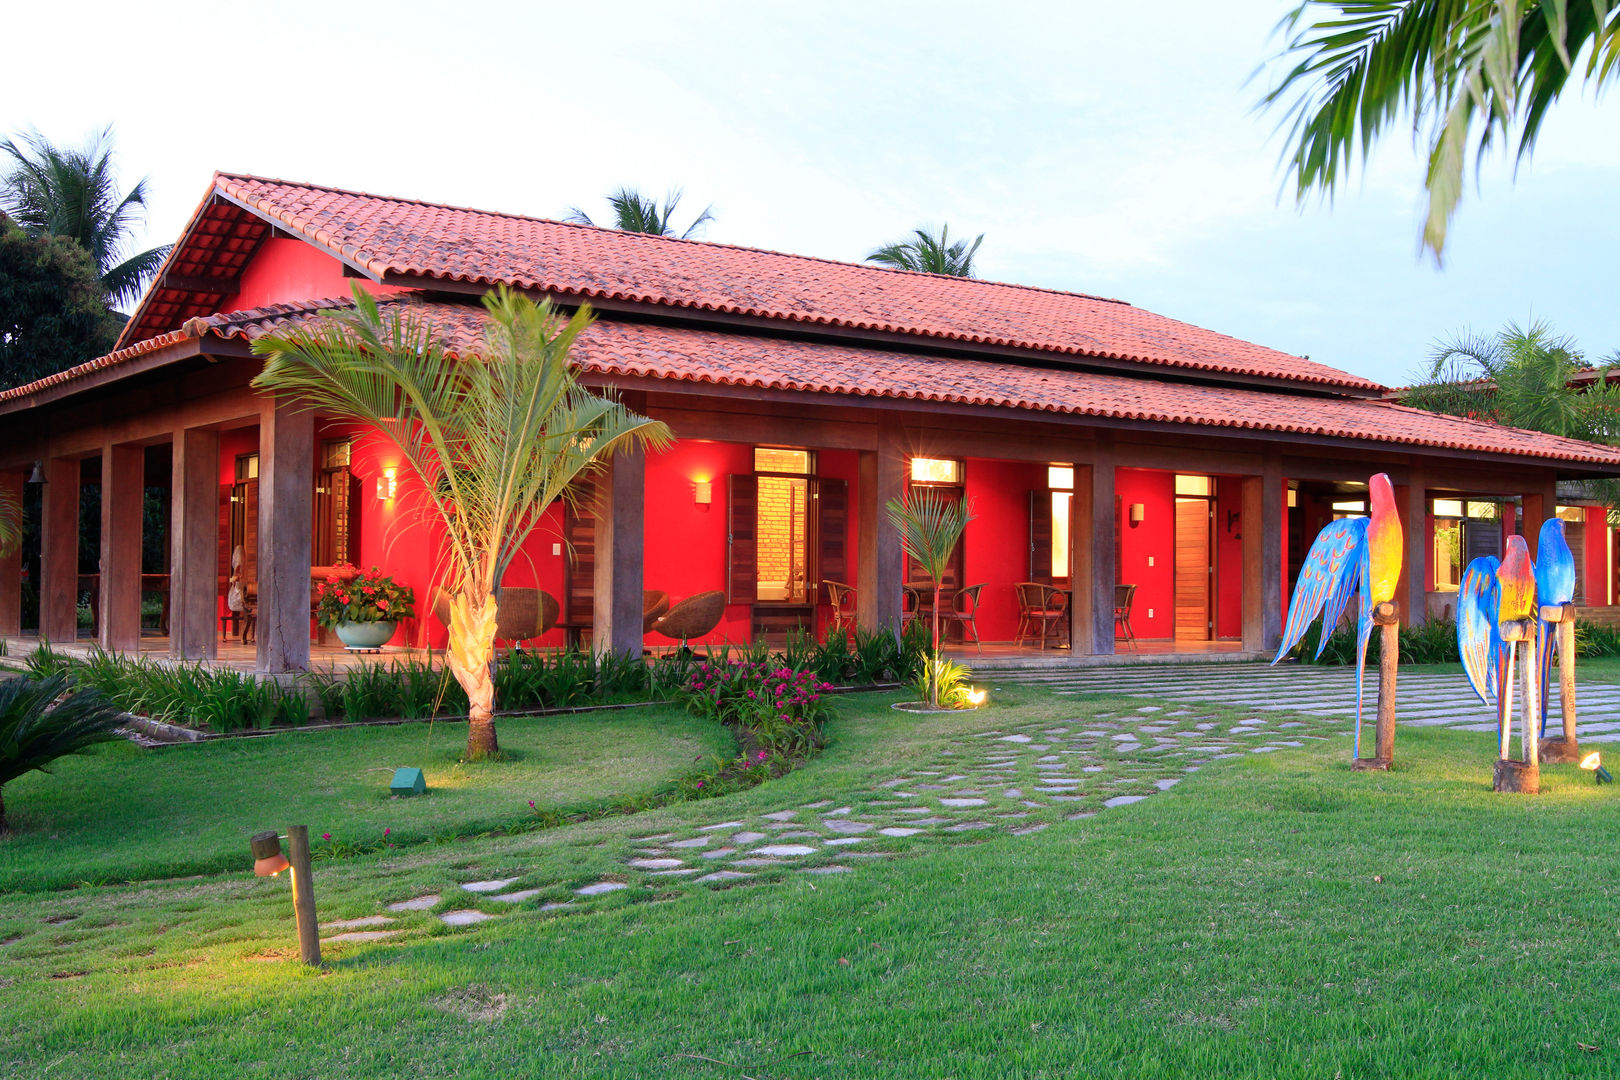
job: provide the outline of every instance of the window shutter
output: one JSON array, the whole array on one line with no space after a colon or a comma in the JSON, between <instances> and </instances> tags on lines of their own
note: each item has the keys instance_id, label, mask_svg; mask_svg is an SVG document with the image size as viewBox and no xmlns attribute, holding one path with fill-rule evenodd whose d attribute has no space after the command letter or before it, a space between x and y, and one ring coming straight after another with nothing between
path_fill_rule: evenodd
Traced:
<instances>
[{"instance_id":1,"label":"window shutter","mask_svg":"<svg viewBox=\"0 0 1620 1080\"><path fill-rule=\"evenodd\" d=\"M258 506L258 479L243 481L243 545L244 549L243 578L244 582L257 586L257 540L259 523Z\"/></svg>"},{"instance_id":2,"label":"window shutter","mask_svg":"<svg viewBox=\"0 0 1620 1080\"><path fill-rule=\"evenodd\" d=\"M733 475L729 478L729 498L727 598L730 603L752 603L757 599L758 517L758 480L753 475Z\"/></svg>"},{"instance_id":3,"label":"window shutter","mask_svg":"<svg viewBox=\"0 0 1620 1080\"><path fill-rule=\"evenodd\" d=\"M584 476L571 485L571 497L564 503L564 539L567 552L567 576L564 601L563 622L570 626L589 626L594 619L595 512L596 490L594 479Z\"/></svg>"},{"instance_id":4,"label":"window shutter","mask_svg":"<svg viewBox=\"0 0 1620 1080\"><path fill-rule=\"evenodd\" d=\"M1052 513L1050 492L1045 490L1031 490L1029 494L1029 530L1030 544L1028 565L1029 581L1049 584L1053 581L1052 572Z\"/></svg>"},{"instance_id":5,"label":"window shutter","mask_svg":"<svg viewBox=\"0 0 1620 1080\"><path fill-rule=\"evenodd\" d=\"M1464 551L1464 567L1475 558L1485 556L1501 557L1502 526L1499 521L1492 519L1478 519L1470 518L1465 521L1463 527Z\"/></svg>"},{"instance_id":6,"label":"window shutter","mask_svg":"<svg viewBox=\"0 0 1620 1080\"><path fill-rule=\"evenodd\" d=\"M220 489L218 531L218 591L221 596L226 594L231 571L230 562L232 547L232 505L231 498L236 485L230 484L223 484Z\"/></svg>"},{"instance_id":7,"label":"window shutter","mask_svg":"<svg viewBox=\"0 0 1620 1080\"><path fill-rule=\"evenodd\" d=\"M821 479L816 481L819 575L820 580L833 580L849 584L847 546L848 504L848 485L843 479ZM819 590L819 581L811 583Z\"/></svg>"}]
</instances>

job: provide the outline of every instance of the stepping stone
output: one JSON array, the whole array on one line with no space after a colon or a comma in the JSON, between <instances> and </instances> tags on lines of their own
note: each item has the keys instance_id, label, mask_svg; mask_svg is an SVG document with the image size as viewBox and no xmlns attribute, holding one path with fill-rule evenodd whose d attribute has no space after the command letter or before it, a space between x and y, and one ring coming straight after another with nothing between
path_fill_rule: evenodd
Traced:
<instances>
[{"instance_id":1,"label":"stepping stone","mask_svg":"<svg viewBox=\"0 0 1620 1080\"><path fill-rule=\"evenodd\" d=\"M688 868L654 871L648 876L677 876L690 874L699 872L701 868L693 867Z\"/></svg>"},{"instance_id":2,"label":"stepping stone","mask_svg":"<svg viewBox=\"0 0 1620 1080\"><path fill-rule=\"evenodd\" d=\"M853 808L849 806L845 806L834 810L826 811L824 815L829 817L834 816L842 816L850 814Z\"/></svg>"},{"instance_id":3,"label":"stepping stone","mask_svg":"<svg viewBox=\"0 0 1620 1080\"><path fill-rule=\"evenodd\" d=\"M1071 821L1080 820L1096 816L1096 811L1082 811L1068 815L1067 814L1065 820Z\"/></svg>"},{"instance_id":4,"label":"stepping stone","mask_svg":"<svg viewBox=\"0 0 1620 1080\"><path fill-rule=\"evenodd\" d=\"M1046 828L1048 824L1043 822L1026 827L1012 830L1012 836L1023 836L1038 832Z\"/></svg>"},{"instance_id":5,"label":"stepping stone","mask_svg":"<svg viewBox=\"0 0 1620 1080\"><path fill-rule=\"evenodd\" d=\"M921 791L939 791L950 790L949 785L935 784L918 784L914 787Z\"/></svg>"},{"instance_id":6,"label":"stepping stone","mask_svg":"<svg viewBox=\"0 0 1620 1080\"><path fill-rule=\"evenodd\" d=\"M430 894L387 905L387 910L394 911L417 911L430 909L438 904L442 898L437 894Z\"/></svg>"},{"instance_id":7,"label":"stepping stone","mask_svg":"<svg viewBox=\"0 0 1620 1080\"><path fill-rule=\"evenodd\" d=\"M1168 778L1155 781L1155 786L1161 791L1167 790L1179 783L1181 778Z\"/></svg>"},{"instance_id":8,"label":"stepping stone","mask_svg":"<svg viewBox=\"0 0 1620 1080\"><path fill-rule=\"evenodd\" d=\"M362 942L373 941L388 938L400 934L402 930L369 931L363 931L343 933L320 939L322 945L344 942Z\"/></svg>"},{"instance_id":9,"label":"stepping stone","mask_svg":"<svg viewBox=\"0 0 1620 1080\"><path fill-rule=\"evenodd\" d=\"M1082 772L1089 773L1094 773L1103 771L1106 766L1098 765L1091 765L1082 768Z\"/></svg>"},{"instance_id":10,"label":"stepping stone","mask_svg":"<svg viewBox=\"0 0 1620 1080\"><path fill-rule=\"evenodd\" d=\"M1162 711L1162 707L1151 705L1147 706L1139 707L1136 711L1140 713L1150 713Z\"/></svg>"},{"instance_id":11,"label":"stepping stone","mask_svg":"<svg viewBox=\"0 0 1620 1080\"><path fill-rule=\"evenodd\" d=\"M754 843L766 838L766 834L755 832L744 831L737 833L730 838L732 843L745 845Z\"/></svg>"},{"instance_id":12,"label":"stepping stone","mask_svg":"<svg viewBox=\"0 0 1620 1080\"><path fill-rule=\"evenodd\" d=\"M1076 779L1057 777L1042 777L1039 782L1042 785L1048 787L1073 787L1079 785L1081 781Z\"/></svg>"},{"instance_id":13,"label":"stepping stone","mask_svg":"<svg viewBox=\"0 0 1620 1080\"><path fill-rule=\"evenodd\" d=\"M683 866L683 860L671 858L640 858L629 860L627 865L637 869L650 870L662 870Z\"/></svg>"},{"instance_id":14,"label":"stepping stone","mask_svg":"<svg viewBox=\"0 0 1620 1080\"><path fill-rule=\"evenodd\" d=\"M1043 808L1047 805L1041 802L1029 800L1022 800L1022 805L1031 808Z\"/></svg>"},{"instance_id":15,"label":"stepping stone","mask_svg":"<svg viewBox=\"0 0 1620 1080\"><path fill-rule=\"evenodd\" d=\"M1017 800L1023 797L1022 791L1016 788L1012 788L1005 791L1003 796L1004 798Z\"/></svg>"},{"instance_id":16,"label":"stepping stone","mask_svg":"<svg viewBox=\"0 0 1620 1080\"><path fill-rule=\"evenodd\" d=\"M1148 797L1145 795L1121 795L1110 798L1103 802L1104 807L1112 808L1132 804L1143 800Z\"/></svg>"},{"instance_id":17,"label":"stepping stone","mask_svg":"<svg viewBox=\"0 0 1620 1080\"><path fill-rule=\"evenodd\" d=\"M463 909L445 913L440 916L441 921L448 925L455 926L471 925L494 918L492 915L473 909Z\"/></svg>"},{"instance_id":18,"label":"stepping stone","mask_svg":"<svg viewBox=\"0 0 1620 1080\"><path fill-rule=\"evenodd\" d=\"M594 896L628 888L627 884L619 882L603 881L574 890L576 895L585 896Z\"/></svg>"},{"instance_id":19,"label":"stepping stone","mask_svg":"<svg viewBox=\"0 0 1620 1080\"><path fill-rule=\"evenodd\" d=\"M1002 736L999 741L1004 741L1016 743L1029 743L1033 741L1030 736L1022 734L1014 734L1012 735Z\"/></svg>"},{"instance_id":20,"label":"stepping stone","mask_svg":"<svg viewBox=\"0 0 1620 1080\"><path fill-rule=\"evenodd\" d=\"M730 846L701 852L701 858L712 860L734 853L736 849Z\"/></svg>"},{"instance_id":21,"label":"stepping stone","mask_svg":"<svg viewBox=\"0 0 1620 1080\"><path fill-rule=\"evenodd\" d=\"M953 832L962 832L980 829L990 828L991 824L986 822L974 821L969 821L949 826L946 831Z\"/></svg>"},{"instance_id":22,"label":"stepping stone","mask_svg":"<svg viewBox=\"0 0 1620 1080\"><path fill-rule=\"evenodd\" d=\"M813 832L800 830L780 832L775 838L776 840L799 839L812 839L817 840L821 839L820 834ZM835 830L838 831L847 831L845 830Z\"/></svg>"},{"instance_id":23,"label":"stepping stone","mask_svg":"<svg viewBox=\"0 0 1620 1080\"><path fill-rule=\"evenodd\" d=\"M930 813L929 808L921 806L913 806L895 810L894 813L899 814L911 815L918 814L926 814Z\"/></svg>"},{"instance_id":24,"label":"stepping stone","mask_svg":"<svg viewBox=\"0 0 1620 1080\"><path fill-rule=\"evenodd\" d=\"M879 786L883 788L893 788L907 783L909 778L898 778L883 782Z\"/></svg>"},{"instance_id":25,"label":"stepping stone","mask_svg":"<svg viewBox=\"0 0 1620 1080\"><path fill-rule=\"evenodd\" d=\"M837 874L850 872L850 868L838 865L829 865L818 867L809 867L801 868L801 872L820 875Z\"/></svg>"},{"instance_id":26,"label":"stepping stone","mask_svg":"<svg viewBox=\"0 0 1620 1080\"><path fill-rule=\"evenodd\" d=\"M855 834L867 832L874 827L872 824L846 820L832 820L825 822L825 826L831 831L842 834Z\"/></svg>"},{"instance_id":27,"label":"stepping stone","mask_svg":"<svg viewBox=\"0 0 1620 1080\"><path fill-rule=\"evenodd\" d=\"M521 903L541 893L542 889L536 888L495 895L490 897L491 900L507 903Z\"/></svg>"},{"instance_id":28,"label":"stepping stone","mask_svg":"<svg viewBox=\"0 0 1620 1080\"><path fill-rule=\"evenodd\" d=\"M814 853L815 849L804 845L784 844L776 844L763 846L753 850L755 854L766 856L801 856Z\"/></svg>"},{"instance_id":29,"label":"stepping stone","mask_svg":"<svg viewBox=\"0 0 1620 1080\"><path fill-rule=\"evenodd\" d=\"M997 814L997 818L1002 820L1025 819L1031 815L1026 811L1024 812L1013 812Z\"/></svg>"},{"instance_id":30,"label":"stepping stone","mask_svg":"<svg viewBox=\"0 0 1620 1080\"><path fill-rule=\"evenodd\" d=\"M1256 754L1272 752L1282 749L1281 747L1268 745L1251 749L1251 753ZM1496 729L1496 725L1492 725L1492 730Z\"/></svg>"},{"instance_id":31,"label":"stepping stone","mask_svg":"<svg viewBox=\"0 0 1620 1080\"><path fill-rule=\"evenodd\" d=\"M779 859L763 858L736 859L732 865L739 866L759 867L764 866L778 866L785 865L783 861Z\"/></svg>"},{"instance_id":32,"label":"stepping stone","mask_svg":"<svg viewBox=\"0 0 1620 1080\"><path fill-rule=\"evenodd\" d=\"M953 774L943 778L941 782L944 783L949 783L958 782L968 778L964 775L960 774Z\"/></svg>"},{"instance_id":33,"label":"stepping stone","mask_svg":"<svg viewBox=\"0 0 1620 1080\"><path fill-rule=\"evenodd\" d=\"M891 837L905 837L914 835L924 831L918 828L901 827L895 826L883 828L879 831L881 835Z\"/></svg>"},{"instance_id":34,"label":"stepping stone","mask_svg":"<svg viewBox=\"0 0 1620 1080\"><path fill-rule=\"evenodd\" d=\"M694 880L698 882L711 882L730 881L744 879L751 877L748 873L726 870L720 870L708 874Z\"/></svg>"},{"instance_id":35,"label":"stepping stone","mask_svg":"<svg viewBox=\"0 0 1620 1080\"><path fill-rule=\"evenodd\" d=\"M762 815L765 820L785 822L797 817L798 810L784 810Z\"/></svg>"},{"instance_id":36,"label":"stepping stone","mask_svg":"<svg viewBox=\"0 0 1620 1080\"><path fill-rule=\"evenodd\" d=\"M464 890L476 893L491 893L503 890L520 879L517 878L470 882L461 886Z\"/></svg>"},{"instance_id":37,"label":"stepping stone","mask_svg":"<svg viewBox=\"0 0 1620 1080\"><path fill-rule=\"evenodd\" d=\"M1077 794L1053 794L1048 797L1055 802L1066 802L1083 801L1089 796Z\"/></svg>"},{"instance_id":38,"label":"stepping stone","mask_svg":"<svg viewBox=\"0 0 1620 1080\"><path fill-rule=\"evenodd\" d=\"M948 823L951 819L943 817L931 816L932 817L914 819L913 824L921 826L941 824Z\"/></svg>"},{"instance_id":39,"label":"stepping stone","mask_svg":"<svg viewBox=\"0 0 1620 1080\"><path fill-rule=\"evenodd\" d=\"M865 842L868 838L864 837L838 837L823 841L826 846L844 846L857 844Z\"/></svg>"},{"instance_id":40,"label":"stepping stone","mask_svg":"<svg viewBox=\"0 0 1620 1080\"><path fill-rule=\"evenodd\" d=\"M674 841L667 845L670 849L684 849L700 847L706 847L710 842L713 837L707 836L702 836L680 841Z\"/></svg>"},{"instance_id":41,"label":"stepping stone","mask_svg":"<svg viewBox=\"0 0 1620 1080\"><path fill-rule=\"evenodd\" d=\"M355 929L365 927L387 925L397 921L390 917L382 915L374 915L355 919L333 921L322 925L320 929Z\"/></svg>"},{"instance_id":42,"label":"stepping stone","mask_svg":"<svg viewBox=\"0 0 1620 1080\"><path fill-rule=\"evenodd\" d=\"M550 902L541 906L538 910L544 912L575 907L572 901L566 901L564 902Z\"/></svg>"},{"instance_id":43,"label":"stepping stone","mask_svg":"<svg viewBox=\"0 0 1620 1080\"><path fill-rule=\"evenodd\" d=\"M938 801L943 806L954 808L966 808L986 805L987 800L980 798L942 798Z\"/></svg>"},{"instance_id":44,"label":"stepping stone","mask_svg":"<svg viewBox=\"0 0 1620 1080\"><path fill-rule=\"evenodd\" d=\"M740 821L728 821L699 828L698 832L711 832L721 830L740 828L744 823Z\"/></svg>"}]
</instances>

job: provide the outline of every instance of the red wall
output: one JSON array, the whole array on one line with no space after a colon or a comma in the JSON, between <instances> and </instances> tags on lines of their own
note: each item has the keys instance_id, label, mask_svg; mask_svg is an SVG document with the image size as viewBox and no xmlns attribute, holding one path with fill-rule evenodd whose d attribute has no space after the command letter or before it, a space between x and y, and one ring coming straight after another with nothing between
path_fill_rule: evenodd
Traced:
<instances>
[{"instance_id":1,"label":"red wall","mask_svg":"<svg viewBox=\"0 0 1620 1080\"><path fill-rule=\"evenodd\" d=\"M1217 638L1239 639L1242 634L1242 598L1243 532L1247 527L1260 528L1260 523L1242 521L1242 479L1235 477L1217 477L1215 481L1216 494L1214 528L1217 565L1215 631Z\"/></svg>"},{"instance_id":2,"label":"red wall","mask_svg":"<svg viewBox=\"0 0 1620 1080\"><path fill-rule=\"evenodd\" d=\"M644 554L644 587L669 593L671 605L693 594L726 588L729 504L728 477L735 473L753 473L751 445L683 439L666 452L649 459L646 471ZM748 604L728 605L720 625L701 643L744 642L751 636L751 608ZM694 483L703 480L711 481L711 503L707 506L696 505ZM652 645L669 645L673 643L659 635L647 635L646 642Z\"/></svg>"},{"instance_id":3,"label":"red wall","mask_svg":"<svg viewBox=\"0 0 1620 1080\"><path fill-rule=\"evenodd\" d=\"M350 296L353 283L358 282L375 295L386 295L403 291L396 287L380 285L365 279L345 278L343 263L299 238L275 237L264 242L242 273L238 292L221 303L221 311L243 310L271 304Z\"/></svg>"},{"instance_id":4,"label":"red wall","mask_svg":"<svg viewBox=\"0 0 1620 1080\"><path fill-rule=\"evenodd\" d=\"M1585 509L1583 534L1585 566L1581 570L1581 577L1584 588L1585 604L1590 605L1605 605L1609 603L1607 592L1607 546L1609 539L1606 510L1602 507L1589 507Z\"/></svg>"},{"instance_id":5,"label":"red wall","mask_svg":"<svg viewBox=\"0 0 1620 1080\"><path fill-rule=\"evenodd\" d=\"M1137 585L1131 620L1136 636L1146 639L1171 639L1174 635L1174 475L1167 472L1119 467L1114 474L1121 540L1118 561L1119 583ZM1144 520L1134 527L1129 520L1130 506L1139 503L1144 505Z\"/></svg>"},{"instance_id":6,"label":"red wall","mask_svg":"<svg viewBox=\"0 0 1620 1080\"><path fill-rule=\"evenodd\" d=\"M1030 580L1030 539L1029 520L1031 492L1047 493L1046 465L970 458L964 462L964 490L975 520L969 521L963 543L964 586L983 584L975 625L982 641L1007 642L1014 640L1018 626L1018 603L1014 584Z\"/></svg>"}]
</instances>

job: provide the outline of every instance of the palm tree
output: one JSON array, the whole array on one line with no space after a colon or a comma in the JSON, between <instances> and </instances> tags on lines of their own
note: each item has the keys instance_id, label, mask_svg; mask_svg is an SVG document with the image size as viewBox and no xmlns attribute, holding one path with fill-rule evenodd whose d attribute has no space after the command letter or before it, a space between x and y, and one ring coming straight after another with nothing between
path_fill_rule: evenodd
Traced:
<instances>
[{"instance_id":1,"label":"palm tree","mask_svg":"<svg viewBox=\"0 0 1620 1080\"><path fill-rule=\"evenodd\" d=\"M0 143L0 152L11 158L12 167L0 188L0 207L30 234L67 236L78 242L94 259L111 305L137 300L148 279L158 270L172 245L164 245L125 257L130 237L146 207L147 191L144 178L120 196L114 179L112 130L109 126L77 149L58 148L35 131Z\"/></svg>"},{"instance_id":2,"label":"palm tree","mask_svg":"<svg viewBox=\"0 0 1620 1080\"><path fill-rule=\"evenodd\" d=\"M644 196L631 187L621 187L606 198L614 213L614 228L623 231L691 239L701 227L713 221L712 206L708 207L681 232L677 233L673 223L673 216L682 194L680 188L668 193L661 209L653 198ZM594 222L584 210L574 206L565 220L574 223L595 226Z\"/></svg>"},{"instance_id":3,"label":"palm tree","mask_svg":"<svg viewBox=\"0 0 1620 1080\"><path fill-rule=\"evenodd\" d=\"M1620 71L1620 0L1524 0L1514 3L1421 0L1304 0L1279 25L1288 42L1278 59L1291 65L1261 104L1284 107L1289 124L1288 166L1300 201L1315 191L1329 196L1384 132L1408 115L1427 143L1427 213L1422 240L1438 259L1461 194L1467 158L1480 162L1497 141L1515 146L1520 161L1529 158L1547 111L1572 81L1599 90Z\"/></svg>"},{"instance_id":4,"label":"palm tree","mask_svg":"<svg viewBox=\"0 0 1620 1080\"><path fill-rule=\"evenodd\" d=\"M973 259L985 236L981 234L970 244L965 239L950 243L947 224L942 225L938 237L933 236L925 229L914 230L913 239L887 244L866 255L866 261L906 270L962 277L974 277Z\"/></svg>"},{"instance_id":5,"label":"palm tree","mask_svg":"<svg viewBox=\"0 0 1620 1080\"><path fill-rule=\"evenodd\" d=\"M15 677L0 681L0 836L9 832L2 793L5 784L33 770L48 771L50 763L66 755L84 752L91 745L117 738L124 714L94 689L74 690L72 679L63 673L40 678Z\"/></svg>"},{"instance_id":6,"label":"palm tree","mask_svg":"<svg viewBox=\"0 0 1620 1080\"><path fill-rule=\"evenodd\" d=\"M586 306L567 319L546 301L538 303L503 287L483 298L489 321L483 344L458 360L409 304L381 311L375 299L357 285L352 310L331 312L312 326L286 329L255 341L254 350L269 359L254 385L370 426L390 441L420 486L424 515L445 533L440 577L451 600L447 663L469 698L468 759L481 759L499 750L493 720L496 599L502 576L546 511L574 482L621 448L661 449L672 441L668 428L582 386L568 355L572 343L593 319Z\"/></svg>"},{"instance_id":7,"label":"palm tree","mask_svg":"<svg viewBox=\"0 0 1620 1080\"><path fill-rule=\"evenodd\" d=\"M911 488L903 498L891 499L886 506L890 520L900 534L904 549L921 566L933 584L931 651L927 667L928 705L939 707L940 609L942 581L949 568L950 558L973 516L969 507L961 499L949 499L932 488Z\"/></svg>"}]
</instances>

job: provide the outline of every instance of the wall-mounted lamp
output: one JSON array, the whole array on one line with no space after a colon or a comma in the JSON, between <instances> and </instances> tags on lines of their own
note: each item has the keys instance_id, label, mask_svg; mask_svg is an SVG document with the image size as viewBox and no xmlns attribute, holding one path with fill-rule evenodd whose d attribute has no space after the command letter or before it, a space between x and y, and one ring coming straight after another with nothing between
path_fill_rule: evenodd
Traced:
<instances>
[{"instance_id":1,"label":"wall-mounted lamp","mask_svg":"<svg viewBox=\"0 0 1620 1080\"><path fill-rule=\"evenodd\" d=\"M297 825L288 828L288 853L283 856L280 836L274 831L260 832L250 839L250 849L254 859L254 871L257 876L275 876L283 870L290 869L297 929L301 960L311 966L320 967L319 932L311 872L311 861L307 826Z\"/></svg>"},{"instance_id":2,"label":"wall-mounted lamp","mask_svg":"<svg viewBox=\"0 0 1620 1080\"><path fill-rule=\"evenodd\" d=\"M1580 763L1580 768L1594 773L1595 782L1600 785L1606 783L1613 783L1613 776L1601 763L1600 753L1594 752L1585 757Z\"/></svg>"},{"instance_id":3,"label":"wall-mounted lamp","mask_svg":"<svg viewBox=\"0 0 1620 1080\"><path fill-rule=\"evenodd\" d=\"M37 460L33 463L33 467L27 483L32 484L43 484L47 482L42 462Z\"/></svg>"},{"instance_id":4,"label":"wall-mounted lamp","mask_svg":"<svg viewBox=\"0 0 1620 1080\"><path fill-rule=\"evenodd\" d=\"M1241 517L1241 512L1237 510L1228 510L1226 520L1226 527L1228 532L1232 532L1240 521Z\"/></svg>"},{"instance_id":5,"label":"wall-mounted lamp","mask_svg":"<svg viewBox=\"0 0 1620 1080\"><path fill-rule=\"evenodd\" d=\"M1145 504L1139 503L1130 504L1129 511L1129 523L1133 528L1139 526L1145 519Z\"/></svg>"},{"instance_id":6,"label":"wall-mounted lamp","mask_svg":"<svg viewBox=\"0 0 1620 1080\"><path fill-rule=\"evenodd\" d=\"M712 501L712 482L708 480L698 480L693 483L695 505L701 506L709 506Z\"/></svg>"},{"instance_id":7,"label":"wall-mounted lamp","mask_svg":"<svg viewBox=\"0 0 1620 1080\"><path fill-rule=\"evenodd\" d=\"M396 468L389 467L384 469L381 475L376 480L376 495L379 500L390 500L395 497L396 489Z\"/></svg>"}]
</instances>

